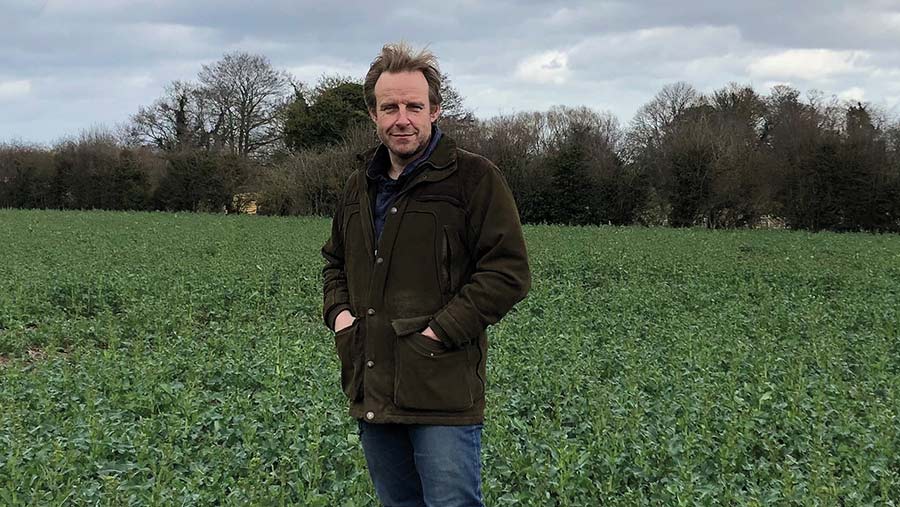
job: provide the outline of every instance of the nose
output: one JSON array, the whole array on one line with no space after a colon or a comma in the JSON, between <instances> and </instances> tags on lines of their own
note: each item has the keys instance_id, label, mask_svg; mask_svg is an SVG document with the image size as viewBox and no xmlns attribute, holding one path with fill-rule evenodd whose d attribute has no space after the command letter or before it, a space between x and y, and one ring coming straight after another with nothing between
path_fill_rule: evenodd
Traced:
<instances>
[{"instance_id":1,"label":"nose","mask_svg":"<svg viewBox=\"0 0 900 507\"><path fill-rule=\"evenodd\" d=\"M405 107L401 107L398 114L397 119L395 123L399 125L406 125L410 124L410 121L408 113Z\"/></svg>"}]
</instances>

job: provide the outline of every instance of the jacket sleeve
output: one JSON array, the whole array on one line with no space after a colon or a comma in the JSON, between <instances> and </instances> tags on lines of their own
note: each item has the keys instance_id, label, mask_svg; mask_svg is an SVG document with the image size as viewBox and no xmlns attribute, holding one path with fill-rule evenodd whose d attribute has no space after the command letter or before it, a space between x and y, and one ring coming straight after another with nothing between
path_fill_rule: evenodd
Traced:
<instances>
[{"instance_id":1,"label":"jacket sleeve","mask_svg":"<svg viewBox=\"0 0 900 507\"><path fill-rule=\"evenodd\" d=\"M469 280L442 310L435 315L429 326L446 345L459 347L477 339L487 326L496 323L518 302L524 298L530 287L531 280L524 238L519 217L512 194L503 176L495 166L492 165L476 186L467 203L469 218L469 233L474 240L474 270Z\"/></svg>"},{"instance_id":2,"label":"jacket sleeve","mask_svg":"<svg viewBox=\"0 0 900 507\"><path fill-rule=\"evenodd\" d=\"M350 308L346 276L344 265L344 250L342 226L343 222L343 211L345 196L344 194L338 203L332 221L331 234L321 251L326 263L323 269L323 290L324 294L323 309L323 317L325 324L329 329L333 330L336 317L341 311Z\"/></svg>"}]
</instances>

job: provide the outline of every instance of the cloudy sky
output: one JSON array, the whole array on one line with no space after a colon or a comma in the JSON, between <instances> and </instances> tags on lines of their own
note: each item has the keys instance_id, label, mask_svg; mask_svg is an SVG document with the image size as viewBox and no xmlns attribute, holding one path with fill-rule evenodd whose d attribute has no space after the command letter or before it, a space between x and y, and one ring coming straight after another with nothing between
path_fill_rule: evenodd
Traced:
<instances>
[{"instance_id":1,"label":"cloudy sky","mask_svg":"<svg viewBox=\"0 0 900 507\"><path fill-rule=\"evenodd\" d=\"M416 45L429 44L469 107L480 117L546 108L555 104L584 105L615 113L623 124L666 83L686 81L707 92L731 82L748 83L765 94L773 84L788 83L803 91L815 89L847 99L870 101L896 115L900 110L900 0L815 1L753 0L740 2L699 0L598 1L452 0L410 2L270 0L0 0L0 140L48 143L97 125L113 127L159 96L170 80L194 80L201 66L235 50L264 54L278 67L313 85L322 74L361 76L383 43L404 39Z\"/></svg>"}]
</instances>

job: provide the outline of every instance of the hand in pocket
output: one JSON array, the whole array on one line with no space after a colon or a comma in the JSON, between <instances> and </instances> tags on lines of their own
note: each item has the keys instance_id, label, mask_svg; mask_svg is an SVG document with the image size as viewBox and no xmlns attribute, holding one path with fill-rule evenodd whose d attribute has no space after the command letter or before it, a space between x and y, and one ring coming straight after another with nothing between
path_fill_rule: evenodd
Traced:
<instances>
[{"instance_id":1,"label":"hand in pocket","mask_svg":"<svg viewBox=\"0 0 900 507\"><path fill-rule=\"evenodd\" d=\"M334 328L335 333L337 333L352 326L356 319L349 310L344 310L339 313L335 319Z\"/></svg>"}]
</instances>

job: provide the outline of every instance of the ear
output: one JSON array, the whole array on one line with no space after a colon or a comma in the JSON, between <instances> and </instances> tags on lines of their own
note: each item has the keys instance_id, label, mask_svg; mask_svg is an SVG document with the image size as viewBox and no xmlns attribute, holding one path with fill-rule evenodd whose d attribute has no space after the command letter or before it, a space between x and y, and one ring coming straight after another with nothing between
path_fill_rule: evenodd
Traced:
<instances>
[{"instance_id":1,"label":"ear","mask_svg":"<svg viewBox=\"0 0 900 507\"><path fill-rule=\"evenodd\" d=\"M434 106L436 107L431 108L430 116L430 120L432 124L433 123L436 122L442 111L441 106L439 105Z\"/></svg>"},{"instance_id":2,"label":"ear","mask_svg":"<svg viewBox=\"0 0 900 507\"><path fill-rule=\"evenodd\" d=\"M374 109L369 109L369 115L372 121L377 124L377 117L375 109L373 108Z\"/></svg>"}]
</instances>

